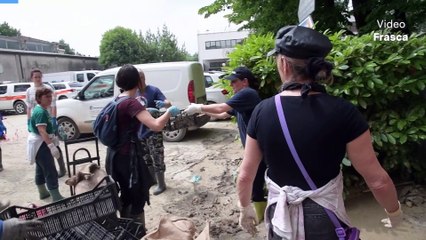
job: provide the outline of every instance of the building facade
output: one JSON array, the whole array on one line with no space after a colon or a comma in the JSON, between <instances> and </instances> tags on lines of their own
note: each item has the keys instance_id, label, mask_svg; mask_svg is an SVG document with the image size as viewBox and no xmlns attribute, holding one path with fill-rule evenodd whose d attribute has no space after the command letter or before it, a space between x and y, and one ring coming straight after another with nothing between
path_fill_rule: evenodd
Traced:
<instances>
[{"instance_id":1,"label":"building facade","mask_svg":"<svg viewBox=\"0 0 426 240\"><path fill-rule=\"evenodd\" d=\"M203 66L205 71L218 70L222 70L222 67L227 63L228 59L228 54L234 50L236 45L242 43L244 39L248 37L250 31L229 31L231 32L201 33L198 34L198 55L199 61Z\"/></svg>"}]
</instances>

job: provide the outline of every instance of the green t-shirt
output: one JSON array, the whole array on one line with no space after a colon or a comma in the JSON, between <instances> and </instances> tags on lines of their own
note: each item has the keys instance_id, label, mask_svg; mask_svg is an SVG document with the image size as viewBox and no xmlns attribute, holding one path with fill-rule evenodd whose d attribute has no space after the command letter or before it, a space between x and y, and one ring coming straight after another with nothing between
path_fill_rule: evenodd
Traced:
<instances>
[{"instance_id":1,"label":"green t-shirt","mask_svg":"<svg viewBox=\"0 0 426 240\"><path fill-rule=\"evenodd\" d=\"M39 105L36 105L33 110L31 116L30 122L29 131L36 134L39 134L37 127L37 126L41 125L45 125L46 126L46 130L48 134L52 134L54 133L53 126L51 121L51 117L48 111Z\"/></svg>"}]
</instances>

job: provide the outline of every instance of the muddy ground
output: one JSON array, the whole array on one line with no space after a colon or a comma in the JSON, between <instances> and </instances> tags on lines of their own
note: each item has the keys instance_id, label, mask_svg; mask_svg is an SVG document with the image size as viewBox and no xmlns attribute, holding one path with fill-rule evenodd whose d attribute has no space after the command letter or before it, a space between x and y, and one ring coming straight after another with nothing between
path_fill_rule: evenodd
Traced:
<instances>
[{"instance_id":1,"label":"muddy ground","mask_svg":"<svg viewBox=\"0 0 426 240\"><path fill-rule=\"evenodd\" d=\"M165 143L167 191L160 195L156 196L151 195L151 205L145 207L147 226L148 230L153 230L157 226L161 216L168 214L190 218L196 225L199 233L203 228L208 220L210 224L210 234L213 239L265 239L265 233L263 224L259 225L260 232L257 237L252 238L238 227L238 215L235 182L236 170L241 160L243 150L239 141L236 137L238 132L235 124L229 121L210 122L200 129L189 133L183 141L178 143ZM399 229L389 230L381 226L380 219L386 215L369 192L363 192L349 198L346 202L348 213L353 223L361 229L361 239L410 239L415 240L425 239L426 216L425 191L422 186L415 186L410 183L405 183L398 188L401 195L412 197L417 201L408 208L405 204L406 221ZM34 182L34 166L30 166L26 160L25 154L27 133L26 126L26 117L22 115L8 115L4 121L8 129L9 140L0 143L3 151L3 163L5 170L0 173L0 195L2 199L7 199L17 205L26 205L30 202L40 205L49 203L50 199L40 201ZM70 155L79 147L85 147L94 152L95 147L93 143L70 145ZM60 189L64 196L70 196L69 188L64 183L66 176L60 179ZM99 152L102 160L102 167L105 154L105 149L102 145ZM198 177L202 179L195 185L191 180ZM81 158L85 154L75 156Z\"/></svg>"}]
</instances>

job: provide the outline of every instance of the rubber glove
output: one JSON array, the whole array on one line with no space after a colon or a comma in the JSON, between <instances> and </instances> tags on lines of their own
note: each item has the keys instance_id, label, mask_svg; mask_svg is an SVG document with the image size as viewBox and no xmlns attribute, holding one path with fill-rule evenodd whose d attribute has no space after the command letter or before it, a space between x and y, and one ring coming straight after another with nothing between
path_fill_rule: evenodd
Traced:
<instances>
[{"instance_id":1,"label":"rubber glove","mask_svg":"<svg viewBox=\"0 0 426 240\"><path fill-rule=\"evenodd\" d=\"M256 226L258 224L256 214L252 206L250 205L243 207L239 204L240 213L239 222L240 227L241 227L246 231L253 236L255 236L257 233L258 232Z\"/></svg>"},{"instance_id":2,"label":"rubber glove","mask_svg":"<svg viewBox=\"0 0 426 240\"><path fill-rule=\"evenodd\" d=\"M385 208L385 211L389 217L386 218L381 220L381 221L387 229L388 228L394 228L398 225L403 221L403 212L402 212L400 203L398 201L399 209L392 213L388 213Z\"/></svg>"},{"instance_id":3,"label":"rubber glove","mask_svg":"<svg viewBox=\"0 0 426 240\"><path fill-rule=\"evenodd\" d=\"M56 132L58 126L56 117L52 117L51 120L54 132Z\"/></svg>"},{"instance_id":4,"label":"rubber glove","mask_svg":"<svg viewBox=\"0 0 426 240\"><path fill-rule=\"evenodd\" d=\"M30 239L30 237L28 234L29 231L44 231L43 224L44 223L38 220L19 220L16 218L10 218L12 219L5 220L3 223L3 231L2 235L0 239L15 240L20 240L25 238Z\"/></svg>"},{"instance_id":5,"label":"rubber glove","mask_svg":"<svg viewBox=\"0 0 426 240\"><path fill-rule=\"evenodd\" d=\"M58 149L55 145L54 143L51 143L46 146L48 146L53 157L57 159L60 158L60 153Z\"/></svg>"},{"instance_id":6,"label":"rubber glove","mask_svg":"<svg viewBox=\"0 0 426 240\"><path fill-rule=\"evenodd\" d=\"M165 107L165 102L161 100L154 100L156 107L156 108L160 109L164 107Z\"/></svg>"},{"instance_id":7,"label":"rubber glove","mask_svg":"<svg viewBox=\"0 0 426 240\"><path fill-rule=\"evenodd\" d=\"M203 104L193 104L193 103L187 107L184 111L184 113L189 114L187 115L192 115L198 113L202 113L202 109L201 108Z\"/></svg>"},{"instance_id":8,"label":"rubber glove","mask_svg":"<svg viewBox=\"0 0 426 240\"><path fill-rule=\"evenodd\" d=\"M170 113L172 117L174 117L178 115L179 113L180 115L180 109L175 106L172 106L168 108L167 111L168 112Z\"/></svg>"}]
</instances>

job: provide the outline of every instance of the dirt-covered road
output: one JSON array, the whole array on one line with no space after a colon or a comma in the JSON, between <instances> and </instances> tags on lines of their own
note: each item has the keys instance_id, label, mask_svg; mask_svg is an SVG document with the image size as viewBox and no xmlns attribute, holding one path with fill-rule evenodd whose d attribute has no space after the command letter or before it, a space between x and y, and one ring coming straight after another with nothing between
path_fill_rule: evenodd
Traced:
<instances>
[{"instance_id":1,"label":"dirt-covered road","mask_svg":"<svg viewBox=\"0 0 426 240\"><path fill-rule=\"evenodd\" d=\"M189 132L187 137L181 142L175 143L165 143L166 179L168 190L157 196L151 195L151 206L145 207L148 231L154 229L162 215L169 214L190 218L196 224L198 233L205 227L206 221L210 221L210 234L213 239L265 239L263 223L259 226L260 232L256 238L252 238L238 227L238 211L236 197L235 179L237 167L241 160L243 150L237 137L238 132L235 124L229 121L210 122L199 130ZM34 166L30 166L26 160L26 141L27 135L25 115L8 115L4 121L8 129L9 140L0 143L3 151L3 163L5 170L0 173L0 195L2 199L7 199L17 205L25 205L29 202L40 205L49 203L50 198L45 201L39 200L38 195L34 182ZM381 226L380 219L386 216L382 208L375 202L370 193L365 193L346 202L349 214L353 223L361 229L361 239L409 239L416 240L425 239L426 219L426 203L410 208L405 206L404 210L407 214L406 222L399 228L394 230L388 230ZM64 183L66 176L60 179L60 189L64 196L70 196L69 189ZM88 143L70 147L70 155L79 147L86 147L94 152L94 144ZM103 167L103 161L105 154L105 148L101 145L100 152ZM425 196L424 188L418 187L418 196ZM84 157L77 154L76 158Z\"/></svg>"}]
</instances>

